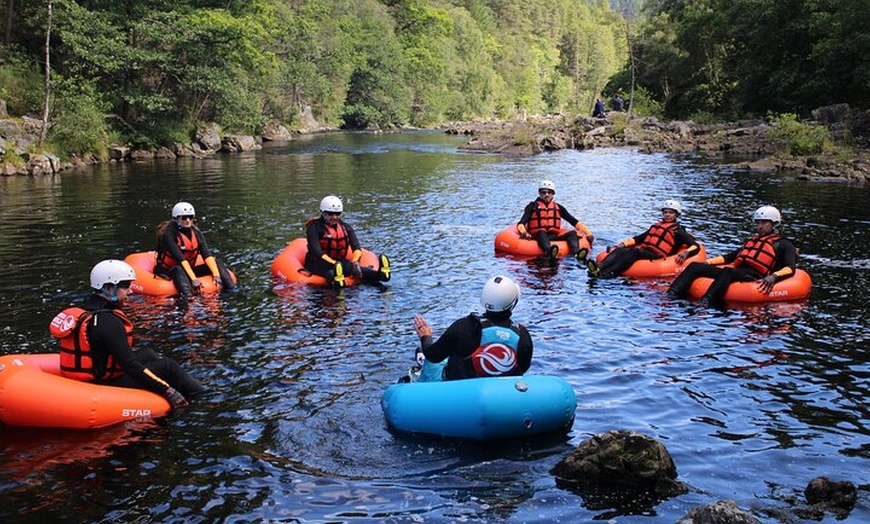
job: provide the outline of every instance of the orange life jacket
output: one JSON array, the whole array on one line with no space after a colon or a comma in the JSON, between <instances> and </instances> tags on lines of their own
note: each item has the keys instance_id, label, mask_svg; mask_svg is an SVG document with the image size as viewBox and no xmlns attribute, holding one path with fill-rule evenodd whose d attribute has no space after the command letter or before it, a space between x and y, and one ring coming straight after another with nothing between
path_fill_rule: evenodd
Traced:
<instances>
[{"instance_id":1,"label":"orange life jacket","mask_svg":"<svg viewBox=\"0 0 870 524\"><path fill-rule=\"evenodd\" d=\"M176 243L181 251L185 260L194 266L200 253L197 234L195 230L192 226L189 231L190 237L179 230L176 236ZM167 249L162 248L160 243L158 243L157 254L157 266L165 270L170 269L179 263L172 257Z\"/></svg>"},{"instance_id":2,"label":"orange life jacket","mask_svg":"<svg viewBox=\"0 0 870 524\"><path fill-rule=\"evenodd\" d=\"M535 201L536 207L532 213L527 228L528 233L533 235L542 230L549 232L561 229L561 216L559 206L555 201L551 201L549 205L539 199Z\"/></svg>"},{"instance_id":3,"label":"orange life jacket","mask_svg":"<svg viewBox=\"0 0 870 524\"><path fill-rule=\"evenodd\" d=\"M737 267L744 265L764 276L766 276L773 272L776 264L776 255L774 243L782 238L780 235L774 234L763 236L755 234L742 246L735 259L734 266Z\"/></svg>"},{"instance_id":4,"label":"orange life jacket","mask_svg":"<svg viewBox=\"0 0 870 524\"><path fill-rule=\"evenodd\" d=\"M661 221L652 225L641 243L641 247L665 257L672 255L674 253L676 245L675 232L679 226L676 222L665 222Z\"/></svg>"},{"instance_id":5,"label":"orange life jacket","mask_svg":"<svg viewBox=\"0 0 870 524\"><path fill-rule=\"evenodd\" d=\"M326 233L319 238L319 242L323 253L335 260L347 258L348 250L350 246L350 242L348 232L340 220L334 228L324 222ZM320 219L320 217L316 217L307 221L306 225L306 229L314 222Z\"/></svg>"},{"instance_id":6,"label":"orange life jacket","mask_svg":"<svg viewBox=\"0 0 870 524\"><path fill-rule=\"evenodd\" d=\"M517 350L520 338L520 330L518 324L512 323L510 327L504 327L493 324L489 319L481 318L482 331L480 346L471 354L470 358L477 377L503 376L520 374Z\"/></svg>"},{"instance_id":7,"label":"orange life jacket","mask_svg":"<svg viewBox=\"0 0 870 524\"><path fill-rule=\"evenodd\" d=\"M79 381L112 380L125 374L111 354L108 354L104 364L95 361L92 349L87 334L88 323L102 310L91 312L78 307L69 307L56 315L50 323L49 330L51 335L59 339L60 351L60 369L62 376ZM126 315L120 310L109 310L123 322L129 345L132 347L133 339L133 325Z\"/></svg>"}]
</instances>

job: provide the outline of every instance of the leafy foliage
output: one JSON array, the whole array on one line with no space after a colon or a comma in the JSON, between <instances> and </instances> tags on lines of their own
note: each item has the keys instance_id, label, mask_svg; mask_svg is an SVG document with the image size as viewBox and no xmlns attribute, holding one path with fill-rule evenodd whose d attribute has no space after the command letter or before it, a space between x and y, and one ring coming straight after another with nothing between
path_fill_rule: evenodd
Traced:
<instances>
[{"instance_id":1,"label":"leafy foliage","mask_svg":"<svg viewBox=\"0 0 870 524\"><path fill-rule=\"evenodd\" d=\"M80 79L61 79L55 82L54 95L56 99L50 137L52 142L60 148L58 152L65 155L80 154L92 154L102 159L110 142L111 133L105 119L106 104L92 85Z\"/></svg>"},{"instance_id":2,"label":"leafy foliage","mask_svg":"<svg viewBox=\"0 0 870 524\"><path fill-rule=\"evenodd\" d=\"M8 112L14 114L37 113L42 103L43 91L42 78L34 63L21 51L9 46L0 45L0 99L6 100Z\"/></svg>"},{"instance_id":3,"label":"leafy foliage","mask_svg":"<svg viewBox=\"0 0 870 524\"><path fill-rule=\"evenodd\" d=\"M870 0L843 0L839 2L804 0L785 2L778 0L698 0L690 2L667 0L647 1L648 17L638 34L638 82L664 103L666 113L672 116L682 116L702 112L728 117L749 114L761 115L768 111L805 113L822 105L844 102L866 108L870 102L870 36L861 26L870 6Z\"/></svg>"},{"instance_id":4,"label":"leafy foliage","mask_svg":"<svg viewBox=\"0 0 870 524\"><path fill-rule=\"evenodd\" d=\"M806 124L799 122L797 117L794 113L776 114L772 113L767 116L773 127L766 133L769 137L781 142L783 155L800 156L805 156L831 152L833 148L833 144L829 130L822 126Z\"/></svg>"},{"instance_id":5,"label":"leafy foliage","mask_svg":"<svg viewBox=\"0 0 870 524\"><path fill-rule=\"evenodd\" d=\"M50 62L53 76L65 79L64 94L76 94L62 113L72 116L72 107L104 110L129 142L163 145L189 133L198 123L213 121L229 132L255 133L271 118L295 126L309 108L321 124L353 128L431 125L445 120L516 116L521 112L586 112L610 75L617 71L625 54L625 29L621 19L606 3L577 0L254 0L247 2L156 0L133 2L55 0ZM7 60L0 64L0 83L15 110L40 110L40 99L19 102L14 93L41 93L38 82L47 13L44 2L15 3L12 39L22 56L13 71ZM93 146L104 141L102 135L85 144L67 130L55 138L72 141L64 149ZM7 15L8 3L1 4L0 15Z\"/></svg>"}]
</instances>

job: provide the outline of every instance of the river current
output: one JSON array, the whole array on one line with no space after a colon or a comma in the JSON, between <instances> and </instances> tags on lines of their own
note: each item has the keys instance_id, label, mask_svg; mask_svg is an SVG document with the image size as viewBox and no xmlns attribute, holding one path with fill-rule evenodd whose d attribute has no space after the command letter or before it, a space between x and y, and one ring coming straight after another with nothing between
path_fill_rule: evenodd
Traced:
<instances>
[{"instance_id":1,"label":"river current","mask_svg":"<svg viewBox=\"0 0 870 524\"><path fill-rule=\"evenodd\" d=\"M730 498L765 522L781 522L775 513L801 502L806 483L820 475L857 484L860 498L848 521L870 522L868 307L870 298L870 187L811 183L784 176L735 173L720 164L690 156L644 154L628 149L571 150L521 159L459 152L457 137L423 132L391 135L337 134L312 136L242 155L135 164L106 165L50 177L0 178L0 354L55 352L46 327L56 312L86 295L88 271L97 261L155 248L155 228L178 200L190 201L211 247L235 271L241 283L239 292L196 298L183 310L171 299L134 296L127 309L137 328L137 343L177 359L211 389L205 399L160 421L88 431L52 430L0 426L0 518L4 522L542 522L672 523L695 506ZM559 375L574 386L578 402L573 430L566 436L487 443L402 434L387 427L379 404L381 392L414 362L413 314L423 313L438 334L455 319L477 309L483 282L498 273L518 281L523 292L514 317L528 326L536 346L530 373ZM592 280L574 259L557 265L494 254L495 233L516 221L544 178L556 181L556 198L596 234L594 252L642 231L659 218L660 202L674 198L684 205L682 221L714 256L732 249L753 232L752 211L764 203L776 205L783 213L783 232L800 247L800 266L813 275L813 294L804 302L708 309L665 297L665 280ZM660 502L589 499L558 486L548 470L591 435L615 429L634 430L664 443L689 493ZM387 285L350 287L342 293L274 282L269 265L330 192L339 195L364 247L391 255L394 273Z\"/></svg>"}]
</instances>

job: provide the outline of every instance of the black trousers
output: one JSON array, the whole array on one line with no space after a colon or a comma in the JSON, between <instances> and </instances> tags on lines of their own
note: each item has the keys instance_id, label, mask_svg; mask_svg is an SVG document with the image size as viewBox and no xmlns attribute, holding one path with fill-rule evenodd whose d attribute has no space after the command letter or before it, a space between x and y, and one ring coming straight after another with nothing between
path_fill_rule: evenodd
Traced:
<instances>
[{"instance_id":1,"label":"black trousers","mask_svg":"<svg viewBox=\"0 0 870 524\"><path fill-rule=\"evenodd\" d=\"M180 295L190 296L192 288L192 281L184 270L179 264L165 271L160 268L155 268L155 274L172 280ZM226 266L221 260L216 258L215 260L218 268L222 286L223 289L228 290L232 289L236 286ZM201 264L196 266L192 266L192 270L197 277L211 276L211 270L206 264Z\"/></svg>"},{"instance_id":2,"label":"black trousers","mask_svg":"<svg viewBox=\"0 0 870 524\"><path fill-rule=\"evenodd\" d=\"M174 359L163 357L149 348L135 350L136 358L149 370L182 394L185 398L192 399L205 391L204 387L184 370ZM143 389L150 389L147 385L127 374L117 379L104 383L119 387Z\"/></svg>"},{"instance_id":3,"label":"black trousers","mask_svg":"<svg viewBox=\"0 0 870 524\"><path fill-rule=\"evenodd\" d=\"M306 257L304 265L305 269L314 274L325 278L330 281L334 278L334 266L328 263L321 258L313 259ZM361 274L353 276L360 276L365 281L370 282L383 280L380 270L376 270L369 267L360 266ZM353 275L353 264L347 259L341 259L342 268L345 276Z\"/></svg>"},{"instance_id":4,"label":"black trousers","mask_svg":"<svg viewBox=\"0 0 870 524\"><path fill-rule=\"evenodd\" d=\"M618 276L634 264L638 260L656 260L665 258L659 254L654 253L645 249L632 247L618 247L612 251L604 258L599 266L599 277L605 278Z\"/></svg>"},{"instance_id":5,"label":"black trousers","mask_svg":"<svg viewBox=\"0 0 870 524\"><path fill-rule=\"evenodd\" d=\"M533 235L533 237L546 256L549 252L552 240L565 240L569 249L569 254L572 255L579 251L579 239L577 233L573 230L563 234L559 235L542 230Z\"/></svg>"},{"instance_id":6,"label":"black trousers","mask_svg":"<svg viewBox=\"0 0 870 524\"><path fill-rule=\"evenodd\" d=\"M733 268L712 266L702 262L693 262L678 276L668 289L668 293L674 296L683 298L687 296L693 282L698 278L705 277L714 279L712 283L702 298L707 300L710 305L717 305L722 303L729 285L733 282L741 282L758 280L762 277L759 273L751 269L744 267Z\"/></svg>"}]
</instances>

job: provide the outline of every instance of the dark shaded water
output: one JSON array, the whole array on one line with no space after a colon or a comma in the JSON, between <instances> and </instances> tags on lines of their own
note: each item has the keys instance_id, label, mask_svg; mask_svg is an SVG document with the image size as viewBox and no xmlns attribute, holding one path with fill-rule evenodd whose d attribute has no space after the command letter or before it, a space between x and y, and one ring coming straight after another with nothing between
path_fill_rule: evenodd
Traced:
<instances>
[{"instance_id":1,"label":"dark shaded water","mask_svg":"<svg viewBox=\"0 0 870 524\"><path fill-rule=\"evenodd\" d=\"M615 522L673 522L696 505L732 498L745 508L788 508L810 479L823 474L863 486L849 521L870 521L870 432L868 426L867 304L870 300L870 188L731 173L697 159L635 153L627 150L568 151L526 159L459 154L456 139L438 134L316 136L248 155L151 164L108 166L53 178L0 178L0 353L51 351L47 323L58 310L84 295L90 266L102 259L154 248L154 228L178 199L191 200L211 245L244 283L238 294L198 299L183 315L171 300L136 297L130 307L141 343L183 361L213 391L205 401L154 425L83 432L0 427L0 518L5 522L580 522L610 518ZM515 317L528 324L537 347L532 372L560 375L574 385L578 398L577 420L569 437L483 444L394 433L386 428L379 404L380 392L410 365L416 340L410 325L414 312L424 313L438 333L454 319L476 308L481 283L498 272L516 278L524 292ZM801 264L814 278L814 291L807 302L712 311L665 299L663 282L591 281L573 260L556 268L493 254L494 234L517 219L542 177L557 181L557 198L597 234L596 250L643 230L657 218L659 202L672 197L684 203L684 222L715 255L733 247L752 231L751 211L772 202L784 212L784 230L801 247ZM583 439L610 429L634 429L666 444L690 493L653 505L590 500L557 487L548 470ZM351 287L339 297L329 290L274 285L268 266L330 191L343 196L347 215L367 248L392 255L395 277L386 287Z\"/></svg>"}]
</instances>

